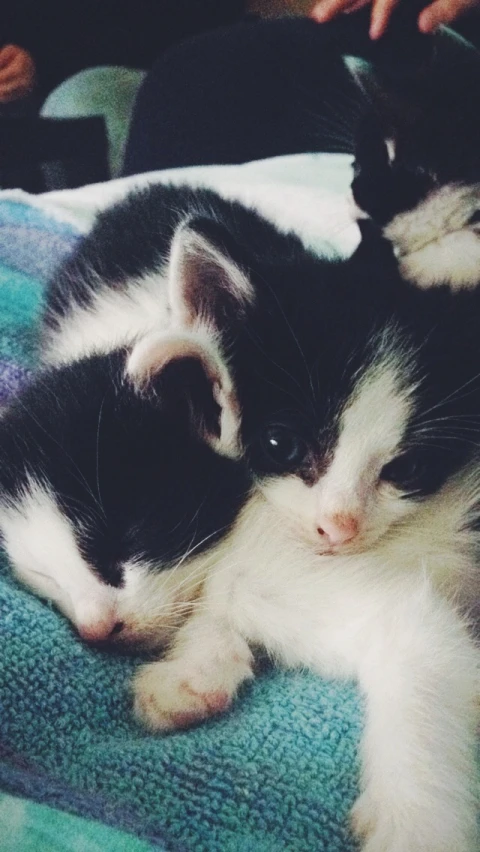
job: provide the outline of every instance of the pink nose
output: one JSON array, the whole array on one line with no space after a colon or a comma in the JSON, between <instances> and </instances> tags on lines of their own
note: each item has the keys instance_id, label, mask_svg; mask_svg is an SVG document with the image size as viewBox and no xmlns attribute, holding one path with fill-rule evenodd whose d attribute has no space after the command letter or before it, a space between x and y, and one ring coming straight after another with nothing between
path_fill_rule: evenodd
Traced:
<instances>
[{"instance_id":1,"label":"pink nose","mask_svg":"<svg viewBox=\"0 0 480 852\"><path fill-rule=\"evenodd\" d=\"M77 625L77 631L82 639L87 642L102 642L114 635L120 633L123 628L123 623L110 619L105 619L105 620Z\"/></svg>"},{"instance_id":2,"label":"pink nose","mask_svg":"<svg viewBox=\"0 0 480 852\"><path fill-rule=\"evenodd\" d=\"M352 540L358 535L359 529L359 522L357 518L348 514L337 513L329 517L322 519L321 526L317 526L317 531L322 538L331 545L342 545Z\"/></svg>"}]
</instances>

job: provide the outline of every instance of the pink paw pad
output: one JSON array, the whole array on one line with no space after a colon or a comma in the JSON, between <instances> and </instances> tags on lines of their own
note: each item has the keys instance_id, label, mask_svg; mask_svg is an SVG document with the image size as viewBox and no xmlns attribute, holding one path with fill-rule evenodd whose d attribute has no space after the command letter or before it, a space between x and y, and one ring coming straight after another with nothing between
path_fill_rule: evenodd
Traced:
<instances>
[{"instance_id":1,"label":"pink paw pad","mask_svg":"<svg viewBox=\"0 0 480 852\"><path fill-rule=\"evenodd\" d=\"M171 714L171 718L174 725L179 728L185 728L195 724L203 720L209 716L224 712L229 706L231 699L227 692L223 691L218 691L210 693L200 693L196 692L186 683L181 683L181 689L197 700L201 705L194 709L178 711Z\"/></svg>"},{"instance_id":2,"label":"pink paw pad","mask_svg":"<svg viewBox=\"0 0 480 852\"><path fill-rule=\"evenodd\" d=\"M230 706L230 697L227 692L218 691L216 692L207 694L202 696L210 712L215 714L224 712Z\"/></svg>"}]
</instances>

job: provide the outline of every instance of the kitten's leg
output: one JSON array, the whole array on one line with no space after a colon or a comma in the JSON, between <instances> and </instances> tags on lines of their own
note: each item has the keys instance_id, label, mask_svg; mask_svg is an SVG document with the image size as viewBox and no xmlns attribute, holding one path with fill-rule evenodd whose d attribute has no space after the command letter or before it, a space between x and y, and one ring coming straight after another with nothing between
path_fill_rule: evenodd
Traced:
<instances>
[{"instance_id":1,"label":"kitten's leg","mask_svg":"<svg viewBox=\"0 0 480 852\"><path fill-rule=\"evenodd\" d=\"M479 714L476 699L478 686L479 654L460 620L444 601L437 600L426 587L400 604L394 604L379 617L375 615L373 638L359 664L359 678L367 699L366 728L362 745L363 769L363 792L353 809L353 822L356 832L364 841L363 852L477 852L477 807L476 730Z\"/></svg>"},{"instance_id":2,"label":"kitten's leg","mask_svg":"<svg viewBox=\"0 0 480 852\"><path fill-rule=\"evenodd\" d=\"M167 730L187 727L226 710L230 704L242 682L252 677L252 654L246 642L226 624L214 619L208 612L199 610L189 619L178 632L173 646L165 660L142 666L134 681L135 711L138 718L152 730Z\"/></svg>"}]
</instances>

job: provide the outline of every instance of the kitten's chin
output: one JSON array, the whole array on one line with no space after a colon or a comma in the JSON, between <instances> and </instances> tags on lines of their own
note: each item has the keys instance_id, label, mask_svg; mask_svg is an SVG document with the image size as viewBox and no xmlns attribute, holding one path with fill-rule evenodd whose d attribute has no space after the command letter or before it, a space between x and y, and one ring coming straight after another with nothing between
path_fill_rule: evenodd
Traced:
<instances>
[{"instance_id":1,"label":"kitten's chin","mask_svg":"<svg viewBox=\"0 0 480 852\"><path fill-rule=\"evenodd\" d=\"M370 541L367 542L362 540L357 542L343 545L336 545L328 547L317 546L313 548L318 555L331 557L340 556L353 556L365 552L370 547L371 543Z\"/></svg>"}]
</instances>

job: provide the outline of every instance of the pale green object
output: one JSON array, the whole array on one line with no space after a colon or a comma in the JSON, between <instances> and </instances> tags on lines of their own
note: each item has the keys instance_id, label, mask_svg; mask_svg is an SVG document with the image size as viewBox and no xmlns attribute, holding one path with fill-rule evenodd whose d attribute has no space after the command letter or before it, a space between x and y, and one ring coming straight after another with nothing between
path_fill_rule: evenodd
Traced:
<instances>
[{"instance_id":1,"label":"pale green object","mask_svg":"<svg viewBox=\"0 0 480 852\"><path fill-rule=\"evenodd\" d=\"M0 793L0 843L2 852L151 852L152 846L130 834L109 827L99 822L74 816L59 810L24 799Z\"/></svg>"},{"instance_id":2,"label":"pale green object","mask_svg":"<svg viewBox=\"0 0 480 852\"><path fill-rule=\"evenodd\" d=\"M119 175L121 170L131 114L138 89L145 76L145 71L118 66L107 66L86 69L67 79L48 96L41 110L41 116L52 118L69 118L95 116L104 116L108 140L109 165L112 177Z\"/></svg>"}]
</instances>

